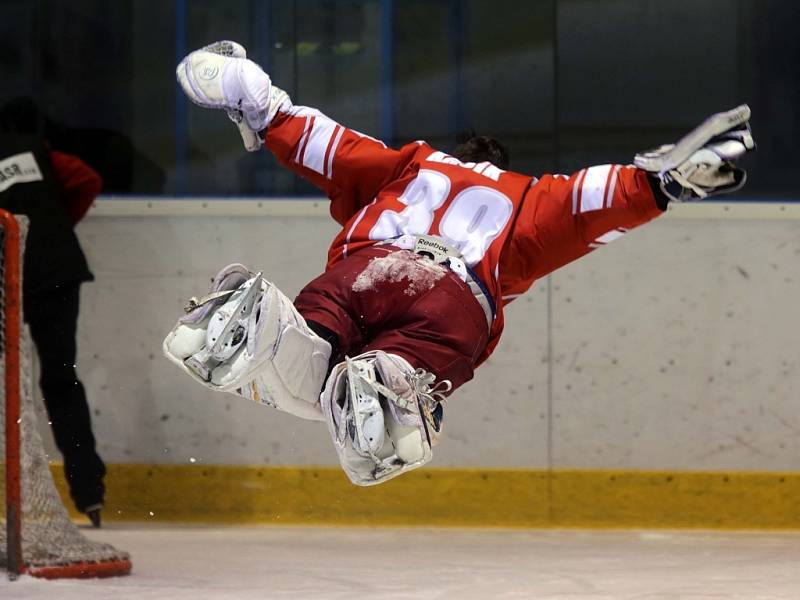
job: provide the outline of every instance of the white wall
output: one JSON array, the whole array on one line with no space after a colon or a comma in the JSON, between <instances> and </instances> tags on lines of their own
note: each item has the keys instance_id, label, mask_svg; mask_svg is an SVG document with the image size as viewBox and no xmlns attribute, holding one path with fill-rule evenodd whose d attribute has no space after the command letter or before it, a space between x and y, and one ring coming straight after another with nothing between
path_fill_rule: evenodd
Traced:
<instances>
[{"instance_id":1,"label":"white wall","mask_svg":"<svg viewBox=\"0 0 800 600\"><path fill-rule=\"evenodd\" d=\"M446 435L434 458L435 466L562 467L671 469L797 470L800 466L800 355L796 346L800 327L800 205L731 205L688 205L538 282L530 292L508 307L508 326L498 350L470 383L453 395L446 408ZM271 464L337 465L324 424L306 422L233 396L212 393L194 383L161 356L160 341L180 315L186 298L206 292L210 277L225 264L238 261L265 274L291 296L323 269L327 247L337 230L322 203L304 202L174 202L105 200L78 228L97 281L83 287L78 369L89 393L100 450L107 462Z\"/></svg>"}]
</instances>

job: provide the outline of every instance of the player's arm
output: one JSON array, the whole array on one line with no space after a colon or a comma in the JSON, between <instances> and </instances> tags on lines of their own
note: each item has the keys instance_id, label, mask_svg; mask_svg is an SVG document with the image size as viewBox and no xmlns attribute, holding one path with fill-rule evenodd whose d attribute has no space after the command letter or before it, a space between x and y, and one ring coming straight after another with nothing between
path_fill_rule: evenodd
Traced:
<instances>
[{"instance_id":1,"label":"player's arm","mask_svg":"<svg viewBox=\"0 0 800 600\"><path fill-rule=\"evenodd\" d=\"M504 252L503 260L507 258L514 264L501 265L500 272L514 271L522 279L531 282L580 257L620 237L629 230L651 220L663 212L657 203L647 173L633 167L618 165L602 165L583 169L569 177L561 175L545 175L528 190L516 223L510 252Z\"/></svg>"},{"instance_id":2,"label":"player's arm","mask_svg":"<svg viewBox=\"0 0 800 600\"><path fill-rule=\"evenodd\" d=\"M302 106L292 106L287 99L272 119L266 131L265 144L282 165L315 184L331 199L331 214L339 223L344 223L362 207L372 201L378 192L399 175L412 159L416 148L410 145L400 150L390 149L382 142L341 125L315 109Z\"/></svg>"},{"instance_id":3,"label":"player's arm","mask_svg":"<svg viewBox=\"0 0 800 600\"><path fill-rule=\"evenodd\" d=\"M247 151L257 151L264 142L282 165L313 182L332 200L331 213L339 222L344 223L363 206L371 201L383 186L397 176L410 162L417 148L412 145L398 151L387 148L384 144L340 125L315 109L293 105L287 93L272 84L269 76L255 63L247 59L244 47L233 41L220 41L191 53L177 66L176 75L178 82L190 100L203 107L224 110L237 125Z\"/></svg>"},{"instance_id":4,"label":"player's arm","mask_svg":"<svg viewBox=\"0 0 800 600\"><path fill-rule=\"evenodd\" d=\"M746 172L737 166L737 161L755 146L749 127L750 110L745 104L732 110L713 115L676 143L662 146L655 150L637 154L632 165L606 165L590 167L570 176L545 176L529 190L517 221L511 252L504 253L507 265L501 264L500 272L515 273L503 294L511 296L525 290L520 288L591 251L619 238L627 231L653 219L665 210L669 201L693 200L738 190L746 181Z\"/></svg>"}]
</instances>

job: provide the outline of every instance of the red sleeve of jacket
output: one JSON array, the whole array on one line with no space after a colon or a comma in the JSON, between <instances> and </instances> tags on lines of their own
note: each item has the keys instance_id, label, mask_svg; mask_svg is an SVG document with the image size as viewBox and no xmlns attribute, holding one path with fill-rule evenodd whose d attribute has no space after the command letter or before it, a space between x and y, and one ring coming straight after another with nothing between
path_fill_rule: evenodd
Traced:
<instances>
[{"instance_id":1,"label":"red sleeve of jacket","mask_svg":"<svg viewBox=\"0 0 800 600\"><path fill-rule=\"evenodd\" d=\"M503 300L506 304L526 291L534 281L579 258L623 236L626 232L663 214L657 205L646 173L631 166L607 164L586 168L568 177L564 175L545 175L527 191L515 225L513 236L501 259L499 270Z\"/></svg>"},{"instance_id":2,"label":"red sleeve of jacket","mask_svg":"<svg viewBox=\"0 0 800 600\"><path fill-rule=\"evenodd\" d=\"M398 150L389 148L382 142L371 137L340 125L315 109L302 106L294 106L286 110L281 109L274 118L267 131L265 142L267 147L284 167L303 177L321 189L331 200L330 211L333 218L343 226L362 208L371 202L382 188L397 178L404 168L410 164L419 148L418 144L409 144Z\"/></svg>"},{"instance_id":3,"label":"red sleeve of jacket","mask_svg":"<svg viewBox=\"0 0 800 600\"><path fill-rule=\"evenodd\" d=\"M93 169L76 156L61 152L50 150L50 157L56 180L62 192L62 199L73 226L79 222L90 208L95 199L102 189L102 179Z\"/></svg>"}]
</instances>

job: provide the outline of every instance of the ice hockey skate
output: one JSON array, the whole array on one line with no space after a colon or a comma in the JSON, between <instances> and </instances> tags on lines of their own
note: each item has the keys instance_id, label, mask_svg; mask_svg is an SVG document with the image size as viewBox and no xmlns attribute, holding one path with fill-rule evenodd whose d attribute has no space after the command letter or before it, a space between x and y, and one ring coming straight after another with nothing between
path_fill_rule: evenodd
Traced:
<instances>
[{"instance_id":1,"label":"ice hockey skate","mask_svg":"<svg viewBox=\"0 0 800 600\"><path fill-rule=\"evenodd\" d=\"M321 398L323 412L343 469L353 484L366 486L378 484L408 471L422 466L431 460L433 447L438 441L442 428L444 394L451 389L450 381L434 382L436 377L422 369L414 369L403 357L378 351L371 351L355 357L337 365L329 377Z\"/></svg>"},{"instance_id":2,"label":"ice hockey skate","mask_svg":"<svg viewBox=\"0 0 800 600\"><path fill-rule=\"evenodd\" d=\"M199 299L193 298L187 307L187 313L164 339L163 348L165 356L199 383L215 391L230 392L307 419L320 420L319 395L325 381L331 349L329 344L312 332L287 297L258 273L254 275L241 265L235 264L225 268L215 277L208 295Z\"/></svg>"}]
</instances>

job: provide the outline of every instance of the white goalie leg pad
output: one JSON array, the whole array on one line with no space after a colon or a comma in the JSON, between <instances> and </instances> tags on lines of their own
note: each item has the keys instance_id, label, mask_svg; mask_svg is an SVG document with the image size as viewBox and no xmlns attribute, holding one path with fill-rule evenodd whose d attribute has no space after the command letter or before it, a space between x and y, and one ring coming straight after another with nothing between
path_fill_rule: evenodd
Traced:
<instances>
[{"instance_id":1,"label":"white goalie leg pad","mask_svg":"<svg viewBox=\"0 0 800 600\"><path fill-rule=\"evenodd\" d=\"M675 144L668 144L647 152L638 153L634 159L635 166L651 173L659 179L663 192L674 201L700 199L713 195L732 192L741 188L746 180L746 171L735 166L735 162L745 154L756 147L749 127L750 109L746 104L734 109L713 115L685 136Z\"/></svg>"},{"instance_id":2,"label":"white goalie leg pad","mask_svg":"<svg viewBox=\"0 0 800 600\"><path fill-rule=\"evenodd\" d=\"M353 484L364 486L375 485L422 466L431 460L433 447L441 435L443 394L451 388L447 380L433 386L434 376L420 369L414 370L403 357L373 350L335 366L328 380L321 398L322 410L343 469Z\"/></svg>"},{"instance_id":3,"label":"white goalie leg pad","mask_svg":"<svg viewBox=\"0 0 800 600\"><path fill-rule=\"evenodd\" d=\"M201 384L216 391L233 393L306 419L323 420L318 398L324 382L331 350L330 344L315 334L285 295L275 286L258 275L254 277L241 266L249 278L242 282L242 271L237 271L237 277L225 277L222 272L216 278L209 296L190 305L191 312L179 322L167 336L162 347L168 359ZM223 290L220 284L225 282L238 283L235 288Z\"/></svg>"}]
</instances>

